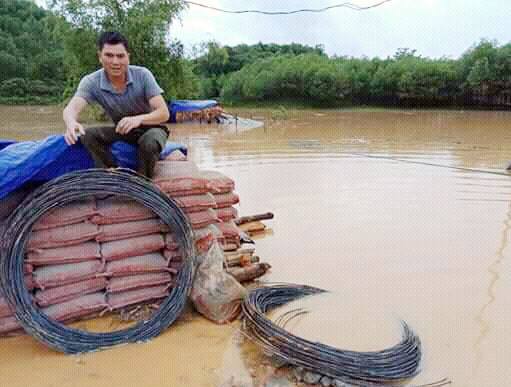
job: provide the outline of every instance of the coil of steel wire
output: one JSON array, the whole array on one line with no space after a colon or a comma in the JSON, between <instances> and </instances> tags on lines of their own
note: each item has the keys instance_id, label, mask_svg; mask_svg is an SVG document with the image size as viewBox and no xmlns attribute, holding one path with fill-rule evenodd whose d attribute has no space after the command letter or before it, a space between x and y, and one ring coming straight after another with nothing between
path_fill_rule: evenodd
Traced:
<instances>
[{"instance_id":1,"label":"coil of steel wire","mask_svg":"<svg viewBox=\"0 0 511 387\"><path fill-rule=\"evenodd\" d=\"M67 174L51 181L38 188L29 195L8 219L1 246L0 283L6 298L26 332L55 350L71 354L88 352L121 344L147 341L171 325L182 312L192 284L194 247L192 241L192 230L187 218L174 201L166 196L147 179L129 170L109 170L91 169ZM124 196L137 201L150 209L160 217L163 222L169 226L181 248L183 255L183 266L177 277L177 285L171 290L170 294L148 321L143 321L128 329L107 333L92 333L68 327L49 318L37 307L33 305L31 297L24 283L23 265L25 249L33 224L46 212L75 200L92 195L111 195Z\"/></svg>"},{"instance_id":2,"label":"coil of steel wire","mask_svg":"<svg viewBox=\"0 0 511 387\"><path fill-rule=\"evenodd\" d=\"M404 321L403 323L402 341L388 349L372 352L359 352L339 349L320 343L308 341L292 334L265 316L265 312L306 296L327 292L318 288L292 284L278 284L256 288L250 291L242 304L243 316L243 331L267 352L295 366L300 366L310 371L354 385L361 386L401 385L411 378L417 375L421 356L421 344L419 339Z\"/></svg>"}]
</instances>

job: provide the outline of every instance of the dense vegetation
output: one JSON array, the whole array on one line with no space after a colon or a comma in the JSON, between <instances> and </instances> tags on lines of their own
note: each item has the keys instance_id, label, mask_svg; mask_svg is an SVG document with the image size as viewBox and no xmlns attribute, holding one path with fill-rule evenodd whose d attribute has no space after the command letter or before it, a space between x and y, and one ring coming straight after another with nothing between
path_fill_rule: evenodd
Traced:
<instances>
[{"instance_id":1,"label":"dense vegetation","mask_svg":"<svg viewBox=\"0 0 511 387\"><path fill-rule=\"evenodd\" d=\"M483 40L471 47L458 59L430 59L416 54L415 50L399 49L394 56L385 59L375 58L328 57L321 46L311 47L295 43L286 45L267 44L223 46L217 42L204 43L192 58L185 58L182 44L175 40L169 40L166 31L186 5L180 0L51 0L52 6L48 12L27 0L0 0L0 103L36 103L61 101L70 96L83 75L98 68L95 43L98 33L105 29L121 30L131 42L131 63L149 66L165 90L167 98L219 98L225 102L293 101L303 105L326 105L330 106L368 104L391 105L467 105L471 104L511 106L511 44L499 46L495 41Z\"/></svg>"},{"instance_id":2,"label":"dense vegetation","mask_svg":"<svg viewBox=\"0 0 511 387\"><path fill-rule=\"evenodd\" d=\"M213 41L203 45L201 48L204 53L191 61L194 66L194 71L201 79L199 93L202 97L209 97L220 96L226 79L226 75L240 70L246 66L250 65L263 59L285 56L295 56L305 54L314 54L326 57L321 46L318 46L313 48L295 43L287 45L266 44L260 43L256 45L249 46L244 44L233 47L228 46L222 47L218 43Z\"/></svg>"},{"instance_id":3,"label":"dense vegetation","mask_svg":"<svg viewBox=\"0 0 511 387\"><path fill-rule=\"evenodd\" d=\"M327 57L319 47L300 54L288 53L262 56L242 66L240 70L229 72L231 57L224 55L224 72L218 72L218 60L209 61L213 64L210 69L203 63L209 59L209 52L195 68L200 70L202 90L206 97L221 95L226 102L249 102L269 100L291 100L308 105L370 104L397 105L426 105L511 104L511 44L500 46L495 42L483 40L471 48L458 60L442 58L432 59L416 55L415 50L399 49L394 56L384 59L372 58ZM223 52L230 52L226 46ZM233 62L239 61L234 57Z\"/></svg>"},{"instance_id":4,"label":"dense vegetation","mask_svg":"<svg viewBox=\"0 0 511 387\"><path fill-rule=\"evenodd\" d=\"M46 11L27 1L0 0L0 102L7 103L38 102L47 102L60 100L66 77L62 67L64 52L58 38L53 33L56 19L50 12Z\"/></svg>"}]
</instances>

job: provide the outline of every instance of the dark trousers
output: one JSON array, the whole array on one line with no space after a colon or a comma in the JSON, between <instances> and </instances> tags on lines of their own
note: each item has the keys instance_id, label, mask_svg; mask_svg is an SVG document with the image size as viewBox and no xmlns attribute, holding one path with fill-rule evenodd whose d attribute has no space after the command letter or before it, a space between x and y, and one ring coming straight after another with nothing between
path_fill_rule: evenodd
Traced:
<instances>
[{"instance_id":1,"label":"dark trousers","mask_svg":"<svg viewBox=\"0 0 511 387\"><path fill-rule=\"evenodd\" d=\"M120 134L115 132L115 127L110 126L86 128L84 136L80 137L80 140L91 156L95 164L96 168L111 168L116 167L110 148L112 143L118 141L123 141L134 145L138 145L138 156L139 160L137 172L150 178L152 177L155 164L159 159L161 152L164 147L168 137L168 133L163 127L155 125L156 126L145 126L132 129L128 134Z\"/></svg>"}]
</instances>

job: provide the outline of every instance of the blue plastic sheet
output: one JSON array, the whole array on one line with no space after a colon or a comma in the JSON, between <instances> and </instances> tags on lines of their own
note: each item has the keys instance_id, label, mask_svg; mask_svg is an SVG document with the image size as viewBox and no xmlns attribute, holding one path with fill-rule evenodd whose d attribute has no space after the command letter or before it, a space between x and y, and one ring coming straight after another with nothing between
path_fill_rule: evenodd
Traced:
<instances>
[{"instance_id":1,"label":"blue plastic sheet","mask_svg":"<svg viewBox=\"0 0 511 387\"><path fill-rule=\"evenodd\" d=\"M213 107L217 105L217 100L176 100L168 103L168 107L170 112L170 117L169 122L176 123L176 112L189 111L200 110Z\"/></svg>"},{"instance_id":2,"label":"blue plastic sheet","mask_svg":"<svg viewBox=\"0 0 511 387\"><path fill-rule=\"evenodd\" d=\"M93 160L80 142L70 147L66 144L63 135L55 135L39 141L25 141L21 142L7 141L0 141L0 200L26 183L41 183L70 172L94 167ZM120 141L112 145L112 153L115 161L120 167L136 169L138 164L137 147ZM168 143L162 152L160 158L164 158L173 151L178 149L186 155L188 150L185 146L173 143Z\"/></svg>"}]
</instances>

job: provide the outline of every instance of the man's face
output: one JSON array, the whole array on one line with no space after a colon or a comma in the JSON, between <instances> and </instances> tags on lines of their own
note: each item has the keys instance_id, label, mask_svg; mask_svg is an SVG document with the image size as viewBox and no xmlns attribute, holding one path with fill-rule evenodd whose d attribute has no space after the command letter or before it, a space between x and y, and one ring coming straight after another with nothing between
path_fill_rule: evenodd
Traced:
<instances>
[{"instance_id":1,"label":"man's face","mask_svg":"<svg viewBox=\"0 0 511 387\"><path fill-rule=\"evenodd\" d=\"M99 60L102 65L110 78L115 78L123 76L126 74L129 63L129 54L123 44L107 44L107 42L99 53Z\"/></svg>"}]
</instances>

